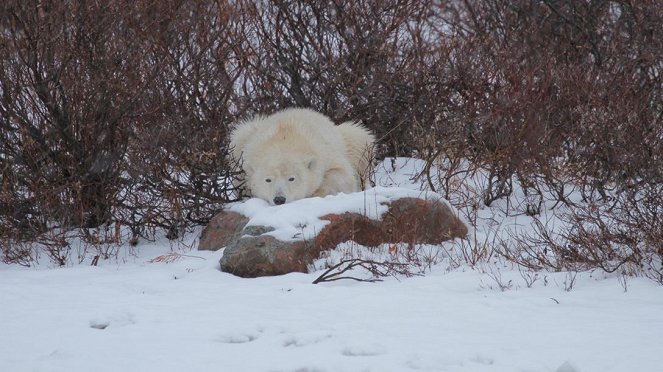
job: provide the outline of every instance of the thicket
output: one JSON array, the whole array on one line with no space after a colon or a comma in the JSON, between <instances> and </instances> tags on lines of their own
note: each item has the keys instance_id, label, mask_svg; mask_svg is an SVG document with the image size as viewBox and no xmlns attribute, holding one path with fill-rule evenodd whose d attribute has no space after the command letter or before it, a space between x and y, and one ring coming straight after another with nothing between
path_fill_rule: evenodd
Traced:
<instances>
[{"instance_id":1,"label":"thicket","mask_svg":"<svg viewBox=\"0 0 663 372\"><path fill-rule=\"evenodd\" d=\"M180 1L138 2L118 0L69 2L8 0L0 4L0 243L5 261L29 264L35 258L30 243L45 244L52 260L64 264L73 254L71 243L77 238L101 248L125 239L151 238L162 228L174 240L190 227L204 223L237 194L227 179L238 172L235 166L226 162L228 128L239 119L289 106L304 106L319 110L336 121L361 120L379 136L378 156L414 156L426 160L429 183L447 197L455 191L453 179L480 169L489 175L482 196L485 205L510 197L517 183L534 201L528 213L537 216L543 197L552 193L558 202L570 208L569 230L553 236L542 224L537 237L517 237L497 250L506 258L533 268L601 267L610 271L629 263L661 273L660 260L663 256L663 105L661 73L663 69L663 9L657 1L490 0L478 1L389 0L385 1ZM568 197L570 184L582 190L582 204Z\"/></svg>"}]
</instances>

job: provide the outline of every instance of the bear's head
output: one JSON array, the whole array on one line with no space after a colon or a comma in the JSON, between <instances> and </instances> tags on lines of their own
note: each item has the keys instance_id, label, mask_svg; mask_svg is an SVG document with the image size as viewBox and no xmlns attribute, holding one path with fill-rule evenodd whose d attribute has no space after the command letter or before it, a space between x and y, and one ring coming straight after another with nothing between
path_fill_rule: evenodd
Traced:
<instances>
[{"instance_id":1,"label":"bear's head","mask_svg":"<svg viewBox=\"0 0 663 372\"><path fill-rule=\"evenodd\" d=\"M308 197L320 186L323 174L319 171L320 167L316 158L311 156L306 156L302 154L281 154L277 156L266 157L256 161L251 161L243 165L246 173L248 186L253 196L264 199L273 205L279 205Z\"/></svg>"}]
</instances>

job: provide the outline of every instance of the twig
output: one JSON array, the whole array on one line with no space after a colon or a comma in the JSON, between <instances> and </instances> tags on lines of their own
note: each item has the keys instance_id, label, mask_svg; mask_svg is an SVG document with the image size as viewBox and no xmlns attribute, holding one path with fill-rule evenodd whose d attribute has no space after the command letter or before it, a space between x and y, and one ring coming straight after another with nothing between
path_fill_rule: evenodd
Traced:
<instances>
[{"instance_id":1,"label":"twig","mask_svg":"<svg viewBox=\"0 0 663 372\"><path fill-rule=\"evenodd\" d=\"M327 269L327 270L311 283L316 284L323 282L327 282L345 279L353 280L363 282L378 282L383 280L378 278L399 274L409 276L417 275L410 272L407 264L392 262L380 262L355 258L356 259L351 259L343 260ZM372 273L375 277L368 279L364 279L348 276L340 276L344 273L357 267L361 267ZM333 272L338 269L340 271ZM385 270L380 270L381 267Z\"/></svg>"}]
</instances>

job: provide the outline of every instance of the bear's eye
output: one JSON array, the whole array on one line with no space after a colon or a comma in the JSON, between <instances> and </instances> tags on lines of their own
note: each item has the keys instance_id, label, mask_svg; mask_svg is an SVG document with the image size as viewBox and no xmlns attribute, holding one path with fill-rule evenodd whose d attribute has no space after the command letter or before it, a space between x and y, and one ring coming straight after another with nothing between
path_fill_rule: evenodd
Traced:
<instances>
[{"instance_id":1,"label":"bear's eye","mask_svg":"<svg viewBox=\"0 0 663 372\"><path fill-rule=\"evenodd\" d=\"M291 182L295 180L295 177L291 177L287 180Z\"/></svg>"},{"instance_id":2,"label":"bear's eye","mask_svg":"<svg viewBox=\"0 0 663 372\"><path fill-rule=\"evenodd\" d=\"M268 178L264 180L266 181L265 182L269 183L272 181L270 180L272 179Z\"/></svg>"}]
</instances>

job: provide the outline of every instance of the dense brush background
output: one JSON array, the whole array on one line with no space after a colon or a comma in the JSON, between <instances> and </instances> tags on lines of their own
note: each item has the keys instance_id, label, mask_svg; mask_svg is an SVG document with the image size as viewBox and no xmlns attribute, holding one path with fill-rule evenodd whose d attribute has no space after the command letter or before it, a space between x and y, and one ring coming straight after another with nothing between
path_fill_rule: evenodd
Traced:
<instances>
[{"instance_id":1,"label":"dense brush background","mask_svg":"<svg viewBox=\"0 0 663 372\"><path fill-rule=\"evenodd\" d=\"M360 120L379 137L378 157L415 157L427 161L423 175L434 190L462 205L458 191L464 177L482 171L488 176L480 192L484 206L509 199L517 184L531 200L523 212L535 217L548 195L567 209L565 230L551 234L542 223L537 233L491 247L500 256L532 269L600 268L609 272L625 267L663 282L663 112L663 8L659 1L544 0L435 1L431 0L335 1L51 1L4 0L0 5L0 244L3 261L31 265L34 242L45 246L51 261L64 265L70 258L69 241L81 238L104 255L110 245L152 238L163 230L171 240L206 222L236 194L227 180L238 168L226 162L229 125L249 116L291 106L312 107L337 121ZM569 197L571 190L581 193L580 201Z\"/></svg>"}]
</instances>

